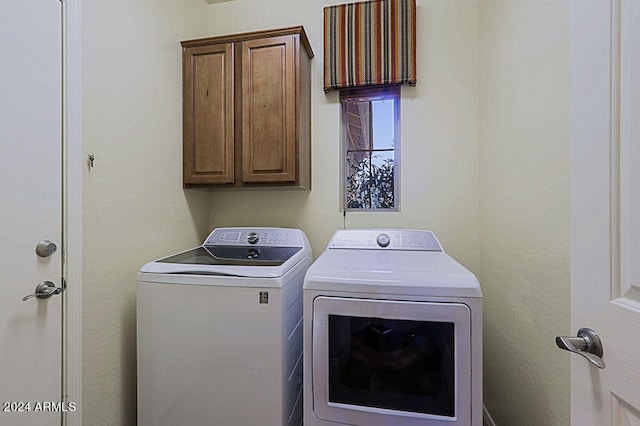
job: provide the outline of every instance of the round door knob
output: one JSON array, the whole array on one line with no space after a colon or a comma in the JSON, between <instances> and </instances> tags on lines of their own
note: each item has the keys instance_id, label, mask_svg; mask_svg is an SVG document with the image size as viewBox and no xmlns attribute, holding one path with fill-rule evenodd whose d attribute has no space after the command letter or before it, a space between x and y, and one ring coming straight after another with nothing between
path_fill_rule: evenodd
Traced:
<instances>
[{"instance_id":1,"label":"round door knob","mask_svg":"<svg viewBox=\"0 0 640 426\"><path fill-rule=\"evenodd\" d=\"M39 242L36 247L36 252L38 256L43 257L48 257L55 253L57 249L57 245L53 242L48 240L44 240L40 242Z\"/></svg>"},{"instance_id":2,"label":"round door knob","mask_svg":"<svg viewBox=\"0 0 640 426\"><path fill-rule=\"evenodd\" d=\"M377 244L381 247L387 247L390 243L390 238L388 235L383 233L384 234L379 234L376 239Z\"/></svg>"}]
</instances>

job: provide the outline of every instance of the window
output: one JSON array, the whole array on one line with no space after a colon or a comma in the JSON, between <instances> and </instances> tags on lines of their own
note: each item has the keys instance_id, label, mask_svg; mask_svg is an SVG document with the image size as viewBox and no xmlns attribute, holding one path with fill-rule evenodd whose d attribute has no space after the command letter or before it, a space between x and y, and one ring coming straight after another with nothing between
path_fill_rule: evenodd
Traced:
<instances>
[{"instance_id":1,"label":"window","mask_svg":"<svg viewBox=\"0 0 640 426\"><path fill-rule=\"evenodd\" d=\"M399 141L399 108L400 86L386 87L341 91L340 97L342 105L343 133L343 163L344 177L343 206L345 210L379 210L398 211Z\"/></svg>"}]
</instances>

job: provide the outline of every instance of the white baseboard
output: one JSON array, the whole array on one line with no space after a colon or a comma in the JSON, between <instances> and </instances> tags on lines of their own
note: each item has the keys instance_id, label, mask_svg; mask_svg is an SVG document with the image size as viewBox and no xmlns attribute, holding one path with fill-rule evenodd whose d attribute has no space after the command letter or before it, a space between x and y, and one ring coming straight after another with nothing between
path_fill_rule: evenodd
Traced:
<instances>
[{"instance_id":1,"label":"white baseboard","mask_svg":"<svg viewBox=\"0 0 640 426\"><path fill-rule=\"evenodd\" d=\"M493 419L487 409L485 405L483 403L483 422L484 426L496 426L496 425Z\"/></svg>"}]
</instances>

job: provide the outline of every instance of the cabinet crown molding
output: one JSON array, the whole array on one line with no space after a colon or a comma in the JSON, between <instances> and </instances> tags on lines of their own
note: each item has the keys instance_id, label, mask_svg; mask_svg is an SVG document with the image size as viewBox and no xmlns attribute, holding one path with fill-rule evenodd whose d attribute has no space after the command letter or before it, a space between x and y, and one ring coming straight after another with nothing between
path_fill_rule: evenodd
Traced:
<instances>
[{"instance_id":1,"label":"cabinet crown molding","mask_svg":"<svg viewBox=\"0 0 640 426\"><path fill-rule=\"evenodd\" d=\"M223 43L230 43L255 39L259 39L269 37L275 37L287 35L299 35L302 46L304 47L310 59L314 57L314 54L303 26L294 26L290 27L238 33L226 35L214 36L202 38L180 41L183 48L197 47Z\"/></svg>"}]
</instances>

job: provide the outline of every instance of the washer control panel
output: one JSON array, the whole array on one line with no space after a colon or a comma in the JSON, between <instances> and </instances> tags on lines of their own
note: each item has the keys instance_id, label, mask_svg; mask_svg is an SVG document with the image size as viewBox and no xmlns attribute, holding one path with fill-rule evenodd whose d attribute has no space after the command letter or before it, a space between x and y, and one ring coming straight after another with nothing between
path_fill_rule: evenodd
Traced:
<instances>
[{"instance_id":1,"label":"washer control panel","mask_svg":"<svg viewBox=\"0 0 640 426\"><path fill-rule=\"evenodd\" d=\"M425 230L385 229L347 229L347 230L337 230L329 244L329 249L368 249L391 250L424 251L443 251L443 249L433 232Z\"/></svg>"},{"instance_id":2,"label":"washer control panel","mask_svg":"<svg viewBox=\"0 0 640 426\"><path fill-rule=\"evenodd\" d=\"M217 228L209 235L204 244L208 246L213 245L235 246L288 247L301 247L303 244L302 238L299 231L295 229L279 228Z\"/></svg>"}]
</instances>

